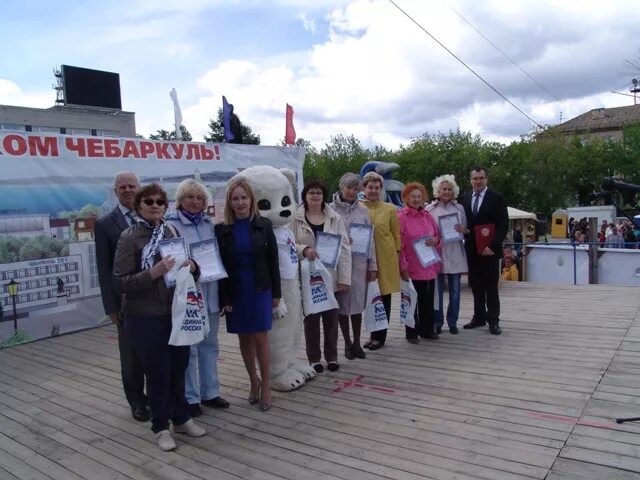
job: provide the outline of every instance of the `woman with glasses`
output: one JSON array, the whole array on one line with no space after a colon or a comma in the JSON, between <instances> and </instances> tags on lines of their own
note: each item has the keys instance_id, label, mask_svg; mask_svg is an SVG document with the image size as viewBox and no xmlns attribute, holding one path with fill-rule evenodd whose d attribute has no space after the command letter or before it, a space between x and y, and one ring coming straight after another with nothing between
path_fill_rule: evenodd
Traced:
<instances>
[{"instance_id":1,"label":"woman with glasses","mask_svg":"<svg viewBox=\"0 0 640 480\"><path fill-rule=\"evenodd\" d=\"M339 252L335 267L326 266L333 279L333 291L338 292L343 292L349 289L351 282L351 255L348 237L344 224L340 217L326 202L328 194L326 187L318 179L307 182L302 192L303 205L299 207L291 223L290 227L294 234L299 257L311 260L322 261L315 249L316 239L320 232L340 235L341 239ZM324 356L329 371L337 371L339 368L337 348L338 338L338 309L332 309L323 312L306 316L304 322L307 358L310 364L318 374L324 370L321 360L320 337L320 319L322 318L324 334Z\"/></svg>"},{"instance_id":2,"label":"woman with glasses","mask_svg":"<svg viewBox=\"0 0 640 480\"><path fill-rule=\"evenodd\" d=\"M115 254L113 277L115 289L123 294L122 310L125 317L125 327L134 348L141 359L147 381L149 403L152 414L152 430L156 435L158 446L165 451L176 449L176 445L169 431L169 422L173 423L175 433L184 433L198 438L206 433L204 429L194 423L189 414L188 404L185 398L185 374L189 361L189 346L172 346L168 344L172 326L171 313L174 289L166 286L163 276L175 266L175 260L170 256L161 259L159 252L159 244L162 240L176 237L180 234L163 220L167 207L167 194L158 184L154 183L141 188L135 195L134 204L139 220L121 234ZM197 276L197 265L188 259L183 266L189 265L190 271Z\"/></svg>"}]
</instances>

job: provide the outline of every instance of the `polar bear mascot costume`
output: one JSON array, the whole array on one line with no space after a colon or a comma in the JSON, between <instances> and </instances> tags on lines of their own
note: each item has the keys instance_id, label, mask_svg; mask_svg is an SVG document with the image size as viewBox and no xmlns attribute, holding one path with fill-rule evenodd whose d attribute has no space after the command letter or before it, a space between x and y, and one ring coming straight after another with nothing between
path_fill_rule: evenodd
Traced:
<instances>
[{"instance_id":1,"label":"polar bear mascot costume","mask_svg":"<svg viewBox=\"0 0 640 480\"><path fill-rule=\"evenodd\" d=\"M290 391L300 387L308 380L316 375L316 371L305 362L297 361L296 354L300 343L303 321L303 314L298 269L298 260L293 232L287 226L297 208L293 192L295 181L295 173L289 169L279 169L269 166L253 166L242 171L235 176L243 178L251 185L255 195L260 215L271 220L278 245L282 298L280 304L274 311L272 329L269 334L271 369L271 387L278 391Z\"/></svg>"}]
</instances>

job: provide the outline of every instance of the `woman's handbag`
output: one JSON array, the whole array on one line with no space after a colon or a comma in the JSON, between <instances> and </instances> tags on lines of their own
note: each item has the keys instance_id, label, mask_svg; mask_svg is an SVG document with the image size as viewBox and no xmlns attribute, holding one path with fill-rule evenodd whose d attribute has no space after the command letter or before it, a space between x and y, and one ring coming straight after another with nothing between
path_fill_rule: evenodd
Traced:
<instances>
[{"instance_id":1,"label":"woman's handbag","mask_svg":"<svg viewBox=\"0 0 640 480\"><path fill-rule=\"evenodd\" d=\"M324 265L319 261L311 261L305 259L300 262L301 274L302 295L303 311L305 316L338 308L338 303L333 292L333 283L331 275Z\"/></svg>"},{"instance_id":2,"label":"woman's handbag","mask_svg":"<svg viewBox=\"0 0 640 480\"><path fill-rule=\"evenodd\" d=\"M366 306L363 315L364 324L367 332L373 332L386 329L388 328L388 320L380 292L378 281L368 282Z\"/></svg>"},{"instance_id":3,"label":"woman's handbag","mask_svg":"<svg viewBox=\"0 0 640 480\"><path fill-rule=\"evenodd\" d=\"M415 328L415 314L418 296L416 291L411 281L401 280L401 289L400 293L401 297L400 302L400 323L411 328Z\"/></svg>"},{"instance_id":4,"label":"woman's handbag","mask_svg":"<svg viewBox=\"0 0 640 480\"><path fill-rule=\"evenodd\" d=\"M172 305L172 329L169 341L169 345L178 346L186 346L196 344L202 341L209 332L209 322L206 308L201 291L196 284L188 266L179 269L176 278L176 285Z\"/></svg>"}]
</instances>

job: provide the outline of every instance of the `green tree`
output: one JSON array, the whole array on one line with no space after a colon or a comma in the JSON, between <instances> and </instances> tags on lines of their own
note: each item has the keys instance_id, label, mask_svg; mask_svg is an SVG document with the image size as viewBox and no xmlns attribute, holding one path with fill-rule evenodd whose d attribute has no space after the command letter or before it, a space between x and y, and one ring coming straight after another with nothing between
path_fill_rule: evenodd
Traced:
<instances>
[{"instance_id":1,"label":"green tree","mask_svg":"<svg viewBox=\"0 0 640 480\"><path fill-rule=\"evenodd\" d=\"M20 261L43 259L64 256L68 255L68 244L63 240L43 235L30 238L25 241L20 249Z\"/></svg>"},{"instance_id":2,"label":"green tree","mask_svg":"<svg viewBox=\"0 0 640 480\"><path fill-rule=\"evenodd\" d=\"M157 133L149 135L149 139L154 140L176 140L176 134L175 129L170 131L161 129L156 132ZM181 124L180 129L182 137L182 141L188 142L192 141L192 136L185 126Z\"/></svg>"},{"instance_id":3,"label":"green tree","mask_svg":"<svg viewBox=\"0 0 640 480\"><path fill-rule=\"evenodd\" d=\"M224 134L223 109L219 107L216 119L211 119L209 123L209 134L204 137L205 142L219 143L223 143L225 139ZM250 127L240 121L240 128L242 136L242 144L249 144L260 145L260 135L254 133Z\"/></svg>"}]
</instances>

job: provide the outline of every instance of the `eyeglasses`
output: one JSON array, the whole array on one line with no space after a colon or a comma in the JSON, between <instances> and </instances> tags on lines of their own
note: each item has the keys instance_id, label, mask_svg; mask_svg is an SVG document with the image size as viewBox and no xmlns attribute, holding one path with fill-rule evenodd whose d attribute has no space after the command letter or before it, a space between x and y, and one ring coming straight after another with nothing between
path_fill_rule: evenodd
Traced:
<instances>
[{"instance_id":1,"label":"eyeglasses","mask_svg":"<svg viewBox=\"0 0 640 480\"><path fill-rule=\"evenodd\" d=\"M158 206L164 206L166 203L164 199L156 199L146 198L141 201L145 204L145 205L150 206L154 205L154 203Z\"/></svg>"},{"instance_id":2,"label":"eyeglasses","mask_svg":"<svg viewBox=\"0 0 640 480\"><path fill-rule=\"evenodd\" d=\"M321 191L308 191L307 194L310 195L314 196L323 195L323 192Z\"/></svg>"}]
</instances>

